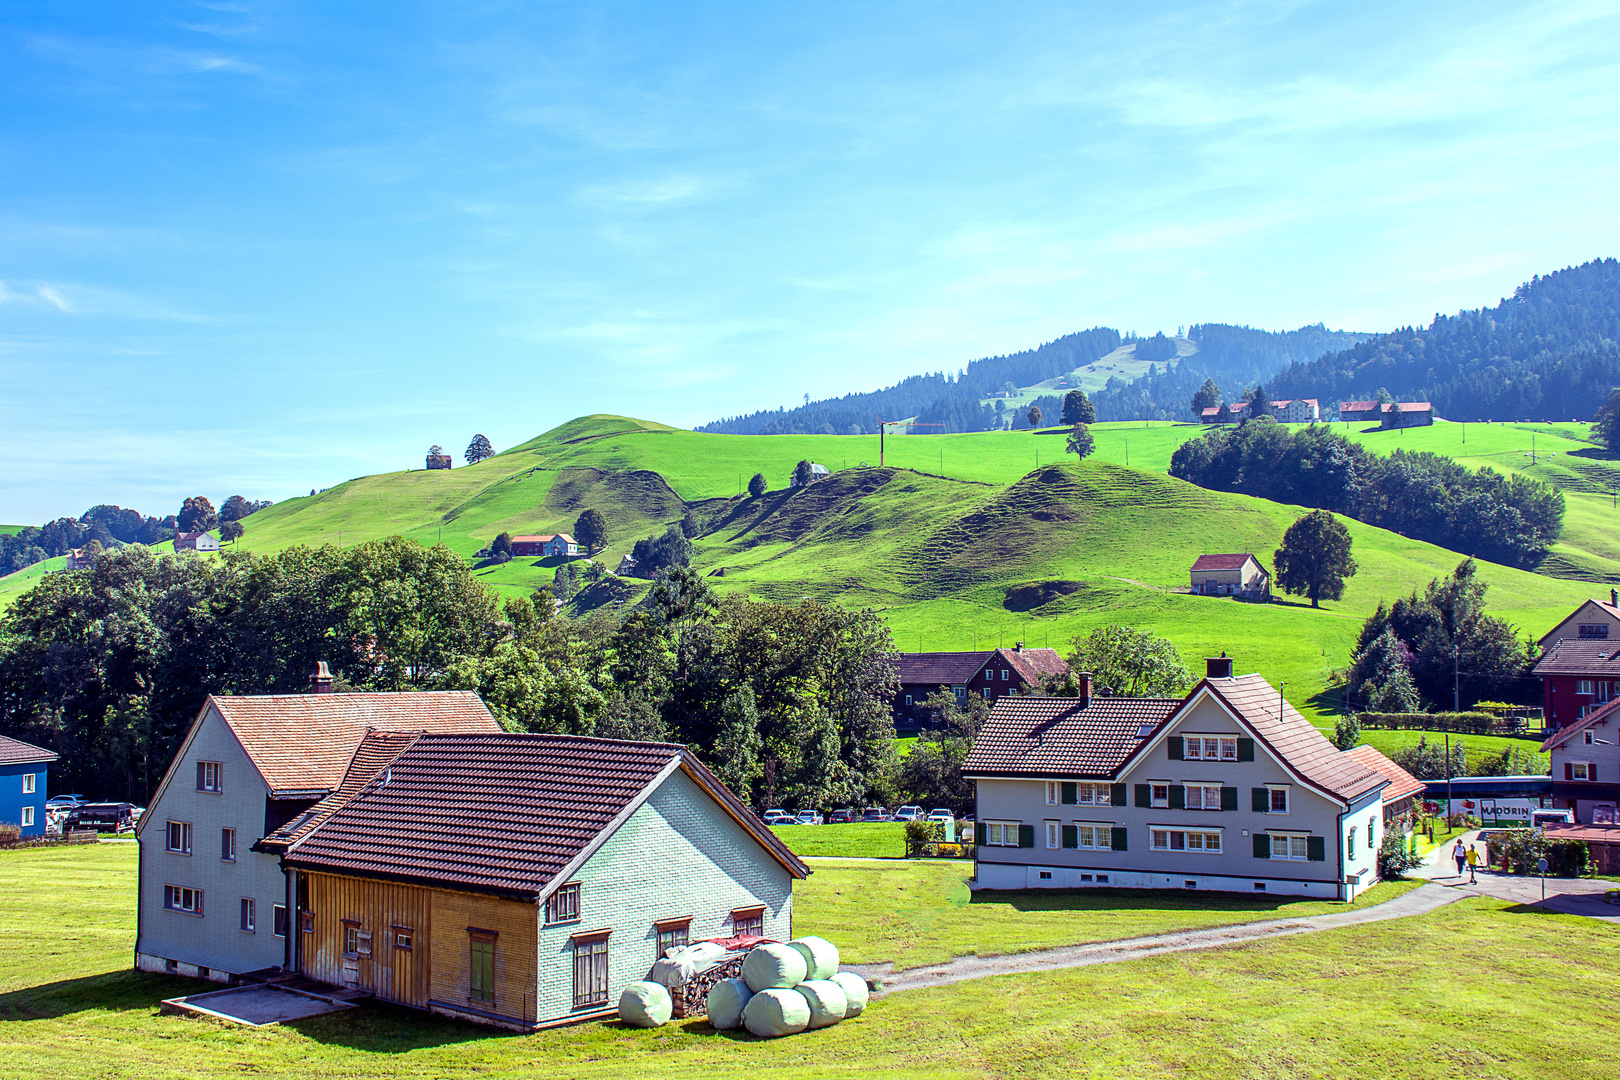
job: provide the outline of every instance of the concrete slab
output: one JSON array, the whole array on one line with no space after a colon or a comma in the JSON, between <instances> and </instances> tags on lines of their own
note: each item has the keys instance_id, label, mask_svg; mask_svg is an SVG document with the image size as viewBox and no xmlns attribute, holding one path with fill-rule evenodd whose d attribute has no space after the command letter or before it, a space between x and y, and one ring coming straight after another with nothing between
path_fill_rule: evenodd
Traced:
<instances>
[{"instance_id":1,"label":"concrete slab","mask_svg":"<svg viewBox=\"0 0 1620 1080\"><path fill-rule=\"evenodd\" d=\"M256 1027L297 1020L356 1007L352 1003L278 986L255 984L208 992L162 1001L160 1013L175 1015L205 1016Z\"/></svg>"}]
</instances>

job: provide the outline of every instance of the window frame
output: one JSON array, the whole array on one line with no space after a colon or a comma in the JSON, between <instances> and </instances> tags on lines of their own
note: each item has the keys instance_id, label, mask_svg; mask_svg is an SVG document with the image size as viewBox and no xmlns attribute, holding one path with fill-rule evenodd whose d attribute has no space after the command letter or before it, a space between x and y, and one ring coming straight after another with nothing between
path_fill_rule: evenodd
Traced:
<instances>
[{"instance_id":1,"label":"window frame","mask_svg":"<svg viewBox=\"0 0 1620 1080\"><path fill-rule=\"evenodd\" d=\"M1050 806L1059 805L1061 796L1061 782L1051 781L1045 781L1045 805Z\"/></svg>"},{"instance_id":2,"label":"window frame","mask_svg":"<svg viewBox=\"0 0 1620 1080\"><path fill-rule=\"evenodd\" d=\"M1584 745L1594 745L1594 734L1589 728L1583 732L1584 738Z\"/></svg>"},{"instance_id":3,"label":"window frame","mask_svg":"<svg viewBox=\"0 0 1620 1080\"><path fill-rule=\"evenodd\" d=\"M34 827L36 818L34 805L20 807L20 828Z\"/></svg>"},{"instance_id":4,"label":"window frame","mask_svg":"<svg viewBox=\"0 0 1620 1080\"><path fill-rule=\"evenodd\" d=\"M1223 829L1198 826L1193 827L1166 825L1149 827L1149 850L1156 853L1181 854L1218 855L1224 854ZM1180 838L1178 848L1176 837ZM1164 843L1159 842L1162 836Z\"/></svg>"},{"instance_id":5,"label":"window frame","mask_svg":"<svg viewBox=\"0 0 1620 1080\"><path fill-rule=\"evenodd\" d=\"M1593 763L1586 761L1571 761L1570 765L1572 781L1581 782L1591 782L1593 775Z\"/></svg>"},{"instance_id":6,"label":"window frame","mask_svg":"<svg viewBox=\"0 0 1620 1080\"><path fill-rule=\"evenodd\" d=\"M1309 860L1309 833L1288 831L1278 832L1267 830L1271 845L1270 860L1275 861L1291 861L1304 862ZM1278 855L1278 841L1284 844L1285 854ZM1299 854L1293 854L1297 842Z\"/></svg>"},{"instance_id":7,"label":"window frame","mask_svg":"<svg viewBox=\"0 0 1620 1080\"><path fill-rule=\"evenodd\" d=\"M609 940L611 931L603 931L574 935L571 940L573 1007L576 1010L609 1004L609 967L610 963Z\"/></svg>"},{"instance_id":8,"label":"window frame","mask_svg":"<svg viewBox=\"0 0 1620 1080\"><path fill-rule=\"evenodd\" d=\"M1113 850L1112 837L1114 823L1085 822L1077 821L1073 823L1076 830L1077 850ZM1093 842L1089 844L1084 841L1087 831L1092 834Z\"/></svg>"},{"instance_id":9,"label":"window frame","mask_svg":"<svg viewBox=\"0 0 1620 1080\"><path fill-rule=\"evenodd\" d=\"M1222 794L1223 788L1222 784L1195 783L1184 785L1184 809L1202 812L1214 811L1219 812L1222 808ZM1191 792L1198 791L1198 805L1193 805ZM1214 794L1213 805L1210 805L1209 794L1212 790Z\"/></svg>"},{"instance_id":10,"label":"window frame","mask_svg":"<svg viewBox=\"0 0 1620 1080\"><path fill-rule=\"evenodd\" d=\"M166 822L166 851L170 853L182 854L188 856L192 855L193 831L193 825L189 822L171 820ZM176 840L177 828L179 840Z\"/></svg>"},{"instance_id":11,"label":"window frame","mask_svg":"<svg viewBox=\"0 0 1620 1080\"><path fill-rule=\"evenodd\" d=\"M37 778L38 774L31 771L22 774L23 794L28 795L37 794Z\"/></svg>"},{"instance_id":12,"label":"window frame","mask_svg":"<svg viewBox=\"0 0 1620 1080\"><path fill-rule=\"evenodd\" d=\"M1023 822L997 819L985 821L986 831L985 846L996 847L1018 847L1018 834ZM1011 836L1010 841L1005 837Z\"/></svg>"},{"instance_id":13,"label":"window frame","mask_svg":"<svg viewBox=\"0 0 1620 1080\"><path fill-rule=\"evenodd\" d=\"M392 939L392 949L399 951L413 951L414 941L414 927L395 924L390 927L390 931Z\"/></svg>"},{"instance_id":14,"label":"window frame","mask_svg":"<svg viewBox=\"0 0 1620 1080\"><path fill-rule=\"evenodd\" d=\"M282 904L275 904L273 908L272 936L284 939L288 936L289 923L287 906Z\"/></svg>"},{"instance_id":15,"label":"window frame","mask_svg":"<svg viewBox=\"0 0 1620 1080\"><path fill-rule=\"evenodd\" d=\"M1577 679L1577 685L1576 692L1577 696L1595 696L1595 692L1594 688L1595 680L1589 679Z\"/></svg>"},{"instance_id":16,"label":"window frame","mask_svg":"<svg viewBox=\"0 0 1620 1080\"><path fill-rule=\"evenodd\" d=\"M563 884L548 897L546 903L546 925L577 923L581 918L581 883L576 881Z\"/></svg>"},{"instance_id":17,"label":"window frame","mask_svg":"<svg viewBox=\"0 0 1620 1080\"><path fill-rule=\"evenodd\" d=\"M747 907L731 910L730 915L733 937L750 936L764 936L764 915L766 909L764 905L752 905Z\"/></svg>"},{"instance_id":18,"label":"window frame","mask_svg":"<svg viewBox=\"0 0 1620 1080\"><path fill-rule=\"evenodd\" d=\"M248 933L256 933L256 899L251 897L241 897L239 905L239 932Z\"/></svg>"},{"instance_id":19,"label":"window frame","mask_svg":"<svg viewBox=\"0 0 1620 1080\"><path fill-rule=\"evenodd\" d=\"M468 1001L494 1006L496 999L496 947L498 940L498 932L469 927L468 976Z\"/></svg>"},{"instance_id":20,"label":"window frame","mask_svg":"<svg viewBox=\"0 0 1620 1080\"><path fill-rule=\"evenodd\" d=\"M233 863L237 861L236 829L228 827L221 827L221 861Z\"/></svg>"},{"instance_id":21,"label":"window frame","mask_svg":"<svg viewBox=\"0 0 1620 1080\"><path fill-rule=\"evenodd\" d=\"M164 909L197 917L204 917L205 902L204 890L191 887L172 884L165 884ZM184 906L188 893L192 901L192 907Z\"/></svg>"},{"instance_id":22,"label":"window frame","mask_svg":"<svg viewBox=\"0 0 1620 1080\"><path fill-rule=\"evenodd\" d=\"M1150 808L1160 809L1169 807L1169 790L1172 785L1167 782L1162 783L1149 781L1149 800ZM1162 790L1164 795L1158 794Z\"/></svg>"},{"instance_id":23,"label":"window frame","mask_svg":"<svg viewBox=\"0 0 1620 1080\"><path fill-rule=\"evenodd\" d=\"M654 923L657 958L664 958L671 949L686 947L690 945L690 928L693 918L689 916L677 918L658 920Z\"/></svg>"},{"instance_id":24,"label":"window frame","mask_svg":"<svg viewBox=\"0 0 1620 1080\"><path fill-rule=\"evenodd\" d=\"M1285 816L1291 813L1291 785L1268 784L1264 786L1268 792L1268 814ZM1281 810L1277 807L1279 794L1281 798L1282 804Z\"/></svg>"},{"instance_id":25,"label":"window frame","mask_svg":"<svg viewBox=\"0 0 1620 1080\"><path fill-rule=\"evenodd\" d=\"M1053 819L1045 819L1046 850L1059 850L1061 846L1061 821Z\"/></svg>"},{"instance_id":26,"label":"window frame","mask_svg":"<svg viewBox=\"0 0 1620 1080\"><path fill-rule=\"evenodd\" d=\"M223 768L221 762L197 760L197 791L209 793L222 793L222 778ZM210 774L212 779L210 784Z\"/></svg>"}]
</instances>

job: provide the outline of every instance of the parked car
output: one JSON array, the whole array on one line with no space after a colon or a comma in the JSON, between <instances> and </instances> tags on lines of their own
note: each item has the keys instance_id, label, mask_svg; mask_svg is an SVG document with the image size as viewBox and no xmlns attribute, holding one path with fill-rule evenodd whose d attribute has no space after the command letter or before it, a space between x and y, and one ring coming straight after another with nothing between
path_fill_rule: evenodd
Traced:
<instances>
[{"instance_id":1,"label":"parked car","mask_svg":"<svg viewBox=\"0 0 1620 1080\"><path fill-rule=\"evenodd\" d=\"M828 819L828 824L850 823L856 821L858 816L856 810L852 808L843 808L834 810Z\"/></svg>"},{"instance_id":2,"label":"parked car","mask_svg":"<svg viewBox=\"0 0 1620 1080\"><path fill-rule=\"evenodd\" d=\"M85 797L81 794L55 796L47 800L46 805L47 809L71 809L85 803Z\"/></svg>"},{"instance_id":3,"label":"parked car","mask_svg":"<svg viewBox=\"0 0 1620 1080\"><path fill-rule=\"evenodd\" d=\"M773 808L765 811L762 817L766 824L771 826L796 824L795 818L784 809L780 808Z\"/></svg>"},{"instance_id":4,"label":"parked car","mask_svg":"<svg viewBox=\"0 0 1620 1080\"><path fill-rule=\"evenodd\" d=\"M821 825L824 821L823 816L814 810L802 810L797 815L795 820L798 825Z\"/></svg>"},{"instance_id":5,"label":"parked car","mask_svg":"<svg viewBox=\"0 0 1620 1080\"><path fill-rule=\"evenodd\" d=\"M920 806L910 805L898 807L893 816L893 820L900 821L909 821L923 819L924 811Z\"/></svg>"},{"instance_id":6,"label":"parked car","mask_svg":"<svg viewBox=\"0 0 1620 1080\"><path fill-rule=\"evenodd\" d=\"M860 819L864 822L890 822L894 821L894 816L883 807L869 807L864 810Z\"/></svg>"},{"instance_id":7,"label":"parked car","mask_svg":"<svg viewBox=\"0 0 1620 1080\"><path fill-rule=\"evenodd\" d=\"M952 811L945 809L936 809L928 814L927 819L930 822L937 822L941 823L954 821L955 817Z\"/></svg>"},{"instance_id":8,"label":"parked car","mask_svg":"<svg viewBox=\"0 0 1620 1080\"><path fill-rule=\"evenodd\" d=\"M124 832L134 828L133 804L126 802L116 803L88 803L77 807L69 813L66 825L68 832L77 829L93 829L100 831Z\"/></svg>"}]
</instances>

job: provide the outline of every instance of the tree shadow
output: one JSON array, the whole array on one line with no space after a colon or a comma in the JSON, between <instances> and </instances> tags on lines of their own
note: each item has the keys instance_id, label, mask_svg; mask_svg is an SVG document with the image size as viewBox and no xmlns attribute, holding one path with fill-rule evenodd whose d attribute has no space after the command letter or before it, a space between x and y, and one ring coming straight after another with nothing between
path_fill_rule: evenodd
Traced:
<instances>
[{"instance_id":1,"label":"tree shadow","mask_svg":"<svg viewBox=\"0 0 1620 1080\"><path fill-rule=\"evenodd\" d=\"M1599 461L1620 461L1620 451L1610 450L1598 447L1589 447L1565 452L1566 456L1577 457Z\"/></svg>"},{"instance_id":2,"label":"tree shadow","mask_svg":"<svg viewBox=\"0 0 1620 1080\"><path fill-rule=\"evenodd\" d=\"M288 1022L281 1024L316 1042L371 1053L392 1054L500 1039L523 1038L525 1033L506 1031L385 1002L367 1001L356 1008Z\"/></svg>"},{"instance_id":3,"label":"tree shadow","mask_svg":"<svg viewBox=\"0 0 1620 1080\"><path fill-rule=\"evenodd\" d=\"M223 988L209 981L129 970L120 970L97 975L55 981L0 994L0 1022L54 1019L90 1010L130 1011L155 1009L163 999Z\"/></svg>"}]
</instances>

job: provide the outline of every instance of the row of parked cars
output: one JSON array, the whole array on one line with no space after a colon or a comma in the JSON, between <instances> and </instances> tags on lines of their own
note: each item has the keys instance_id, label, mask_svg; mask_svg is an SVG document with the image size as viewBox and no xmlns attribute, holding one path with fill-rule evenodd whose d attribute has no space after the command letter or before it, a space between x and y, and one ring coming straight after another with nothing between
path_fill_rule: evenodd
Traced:
<instances>
[{"instance_id":1,"label":"row of parked cars","mask_svg":"<svg viewBox=\"0 0 1620 1080\"><path fill-rule=\"evenodd\" d=\"M946 808L926 812L921 806L905 805L891 812L884 807L850 808L838 809L826 816L815 810L802 810L795 814L781 808L768 809L761 816L767 825L813 825L863 822L904 822L916 820L944 823L956 820L954 813Z\"/></svg>"},{"instance_id":2,"label":"row of parked cars","mask_svg":"<svg viewBox=\"0 0 1620 1080\"><path fill-rule=\"evenodd\" d=\"M54 796L46 801L46 828L48 833L62 833L90 829L120 833L132 831L146 809L127 802L89 803L82 794Z\"/></svg>"}]
</instances>

